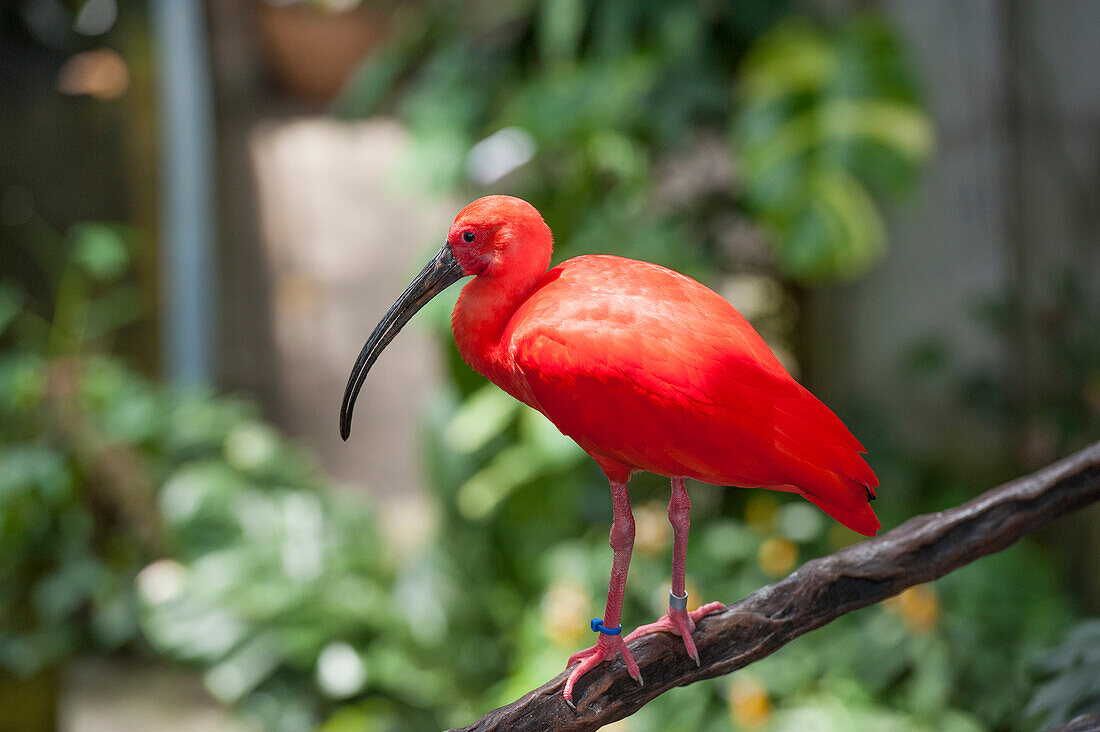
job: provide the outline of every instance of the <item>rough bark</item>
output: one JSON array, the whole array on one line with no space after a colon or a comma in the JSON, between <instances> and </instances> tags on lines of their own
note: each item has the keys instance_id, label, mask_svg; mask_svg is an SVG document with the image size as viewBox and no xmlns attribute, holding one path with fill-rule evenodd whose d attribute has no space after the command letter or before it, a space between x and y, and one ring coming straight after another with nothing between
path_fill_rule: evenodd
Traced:
<instances>
[{"instance_id":1,"label":"rough bark","mask_svg":"<svg viewBox=\"0 0 1100 732\"><path fill-rule=\"evenodd\" d=\"M566 705L560 692L567 676L565 672L510 704L490 712L464 730L591 730L627 716L671 688L733 672L771 654L790 641L849 612L883 601L911 586L934 580L983 556L1001 550L1053 520L1100 500L1100 441L1066 459L991 490L966 503L941 512L919 516L878 537L808 562L783 580L763 588L700 622L693 636L702 659L699 668L684 654L681 639L660 633L641 638L629 646L646 682L640 686L629 677L621 660L602 665L581 680L575 689L576 710Z\"/></svg>"}]
</instances>

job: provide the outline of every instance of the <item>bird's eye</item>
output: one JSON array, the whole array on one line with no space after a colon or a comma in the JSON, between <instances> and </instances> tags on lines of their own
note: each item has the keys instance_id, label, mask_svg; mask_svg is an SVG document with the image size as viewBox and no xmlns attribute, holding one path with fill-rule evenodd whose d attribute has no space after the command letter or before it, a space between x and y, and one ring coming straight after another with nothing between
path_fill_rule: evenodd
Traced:
<instances>
[{"instance_id":1,"label":"bird's eye","mask_svg":"<svg viewBox=\"0 0 1100 732\"><path fill-rule=\"evenodd\" d=\"M463 240L467 243L471 243L475 241L476 235L471 231L467 231L462 234Z\"/></svg>"}]
</instances>

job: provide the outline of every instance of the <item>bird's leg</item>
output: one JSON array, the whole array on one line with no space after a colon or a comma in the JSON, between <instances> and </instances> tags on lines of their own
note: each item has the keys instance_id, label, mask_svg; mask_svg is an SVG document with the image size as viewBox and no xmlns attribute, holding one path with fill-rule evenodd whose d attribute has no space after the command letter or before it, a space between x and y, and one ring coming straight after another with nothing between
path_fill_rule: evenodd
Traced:
<instances>
[{"instance_id":1,"label":"bird's leg","mask_svg":"<svg viewBox=\"0 0 1100 732\"><path fill-rule=\"evenodd\" d=\"M724 605L719 602L708 603L691 612L687 612L686 571L686 551L690 520L690 504L683 478L672 478L672 488L668 511L669 520L673 528L673 551L672 584L668 614L655 622L641 626L628 635L625 641L629 642L643 635L656 632L670 632L682 637L689 656L699 665L698 652L691 636L699 619L711 613L724 609Z\"/></svg>"},{"instance_id":2,"label":"bird's leg","mask_svg":"<svg viewBox=\"0 0 1100 732\"><path fill-rule=\"evenodd\" d=\"M601 662L621 653L629 673L638 683L642 681L639 669L628 649L621 634L621 613L625 587L635 534L635 526L628 495L626 482L619 482L611 480L611 488L613 503L613 521L609 542L614 553L604 618L593 620L593 630L600 632L597 644L570 657L567 666L579 661L579 665L571 673L566 683L563 694L566 701L572 706L572 691L577 680Z\"/></svg>"}]
</instances>

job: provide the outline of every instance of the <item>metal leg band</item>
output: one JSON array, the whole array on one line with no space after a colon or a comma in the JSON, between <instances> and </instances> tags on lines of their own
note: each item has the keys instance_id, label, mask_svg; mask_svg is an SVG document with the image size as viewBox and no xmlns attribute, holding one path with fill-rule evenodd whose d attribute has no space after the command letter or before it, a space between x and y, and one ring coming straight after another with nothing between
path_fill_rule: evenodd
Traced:
<instances>
[{"instance_id":1,"label":"metal leg band","mask_svg":"<svg viewBox=\"0 0 1100 732\"><path fill-rule=\"evenodd\" d=\"M688 596L686 592L682 597L677 596L670 590L669 597L669 608L676 610L686 610L687 606L687 598Z\"/></svg>"}]
</instances>

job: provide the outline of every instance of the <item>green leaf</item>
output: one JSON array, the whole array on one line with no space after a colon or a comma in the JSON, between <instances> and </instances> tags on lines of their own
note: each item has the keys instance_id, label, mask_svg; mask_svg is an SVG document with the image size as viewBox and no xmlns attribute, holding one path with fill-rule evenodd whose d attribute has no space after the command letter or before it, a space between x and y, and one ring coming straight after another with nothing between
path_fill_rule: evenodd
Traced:
<instances>
[{"instance_id":1,"label":"green leaf","mask_svg":"<svg viewBox=\"0 0 1100 732\"><path fill-rule=\"evenodd\" d=\"M555 0L555 2L543 2L539 6L540 18L536 25L538 36L540 54L547 65L565 62L576 57L585 21L585 6L580 0Z\"/></svg>"},{"instance_id":2,"label":"green leaf","mask_svg":"<svg viewBox=\"0 0 1100 732\"><path fill-rule=\"evenodd\" d=\"M100 297L90 300L88 304L85 334L89 339L110 335L123 327L139 320L146 311L144 299L136 286L116 286Z\"/></svg>"},{"instance_id":3,"label":"green leaf","mask_svg":"<svg viewBox=\"0 0 1100 732\"><path fill-rule=\"evenodd\" d=\"M885 252L886 233L876 197L906 189L932 151L934 136L929 118L914 100L915 94L896 41L882 24L856 20L830 34L801 22L783 25L759 40L744 62L740 76L741 107L735 120L735 140L744 168L745 200L771 231L778 265L787 275L803 282L852 279L866 272Z\"/></svg>"},{"instance_id":4,"label":"green leaf","mask_svg":"<svg viewBox=\"0 0 1100 732\"><path fill-rule=\"evenodd\" d=\"M859 274L884 251L885 228L873 201L862 187L847 174L822 175L794 214L793 221L781 223L781 230L785 236L785 246L778 252L780 265L793 277L806 281L829 279L849 279Z\"/></svg>"},{"instance_id":5,"label":"green leaf","mask_svg":"<svg viewBox=\"0 0 1100 732\"><path fill-rule=\"evenodd\" d=\"M484 520L510 495L520 486L540 473L544 467L544 456L526 444L514 444L502 450L482 469L461 486L456 497L456 504L460 513L469 520Z\"/></svg>"},{"instance_id":6,"label":"green leaf","mask_svg":"<svg viewBox=\"0 0 1100 732\"><path fill-rule=\"evenodd\" d=\"M72 473L63 455L46 447L27 445L17 445L0 451L0 462L4 467L0 472L0 507L17 496L31 493L48 505L56 505L68 499L74 486Z\"/></svg>"},{"instance_id":7,"label":"green leaf","mask_svg":"<svg viewBox=\"0 0 1100 732\"><path fill-rule=\"evenodd\" d=\"M102 281L112 281L123 275L128 270L130 259L128 248L121 227L90 223L74 225L69 232L69 238L72 244L72 261L95 279Z\"/></svg>"},{"instance_id":8,"label":"green leaf","mask_svg":"<svg viewBox=\"0 0 1100 732\"><path fill-rule=\"evenodd\" d=\"M479 450L504 431L511 423L522 405L512 397L490 383L470 396L455 413L445 431L443 437L445 444L452 450L459 453L468 454Z\"/></svg>"},{"instance_id":9,"label":"green leaf","mask_svg":"<svg viewBox=\"0 0 1100 732\"><path fill-rule=\"evenodd\" d=\"M548 465L557 468L564 468L584 460L586 455L574 441L566 436L542 414L533 409L526 407L521 412L519 423L520 437L536 451Z\"/></svg>"},{"instance_id":10,"label":"green leaf","mask_svg":"<svg viewBox=\"0 0 1100 732\"><path fill-rule=\"evenodd\" d=\"M13 322L22 310L26 299L25 293L13 284L4 281L0 286L0 335L2 335Z\"/></svg>"}]
</instances>

